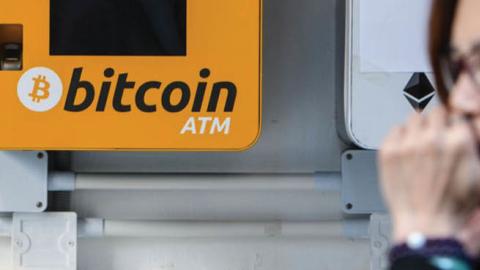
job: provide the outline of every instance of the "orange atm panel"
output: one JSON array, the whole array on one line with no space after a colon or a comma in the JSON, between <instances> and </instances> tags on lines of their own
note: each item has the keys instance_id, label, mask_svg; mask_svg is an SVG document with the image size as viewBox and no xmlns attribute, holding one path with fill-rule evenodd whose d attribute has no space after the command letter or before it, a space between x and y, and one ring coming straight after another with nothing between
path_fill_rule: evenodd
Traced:
<instances>
[{"instance_id":1,"label":"orange atm panel","mask_svg":"<svg viewBox=\"0 0 480 270\"><path fill-rule=\"evenodd\" d=\"M222 151L244 150L252 146L258 138L261 127L262 25L262 0L160 0L156 1L148 0L95 1L91 0L1 0L3 11L0 15L0 55L1 59L0 82L1 117L0 150L59 150Z\"/></svg>"}]
</instances>

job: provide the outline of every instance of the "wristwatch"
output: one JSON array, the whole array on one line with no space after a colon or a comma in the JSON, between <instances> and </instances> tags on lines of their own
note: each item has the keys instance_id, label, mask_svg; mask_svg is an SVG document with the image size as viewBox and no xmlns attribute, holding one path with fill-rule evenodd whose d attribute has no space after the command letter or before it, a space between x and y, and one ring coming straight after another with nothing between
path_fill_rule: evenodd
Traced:
<instances>
[{"instance_id":1,"label":"wristwatch","mask_svg":"<svg viewBox=\"0 0 480 270\"><path fill-rule=\"evenodd\" d=\"M426 259L429 264L441 270L472 270L473 261L466 253L461 243L457 240L453 238L430 239L420 232L414 232L409 234L405 243L393 247L390 252L390 262L394 264L399 261L406 260L414 257L418 258L419 257Z\"/></svg>"}]
</instances>

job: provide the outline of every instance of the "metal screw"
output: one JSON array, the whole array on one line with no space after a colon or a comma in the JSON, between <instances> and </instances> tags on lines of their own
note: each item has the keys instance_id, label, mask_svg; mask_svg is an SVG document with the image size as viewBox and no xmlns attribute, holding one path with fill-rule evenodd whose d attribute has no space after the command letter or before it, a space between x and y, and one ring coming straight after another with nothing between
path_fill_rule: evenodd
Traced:
<instances>
[{"instance_id":1,"label":"metal screw","mask_svg":"<svg viewBox=\"0 0 480 270\"><path fill-rule=\"evenodd\" d=\"M22 241L18 239L18 240L15 241L16 246L20 248L23 247L23 241Z\"/></svg>"},{"instance_id":2,"label":"metal screw","mask_svg":"<svg viewBox=\"0 0 480 270\"><path fill-rule=\"evenodd\" d=\"M43 159L44 157L44 153L40 152L37 153L37 158L39 159Z\"/></svg>"},{"instance_id":3,"label":"metal screw","mask_svg":"<svg viewBox=\"0 0 480 270\"><path fill-rule=\"evenodd\" d=\"M37 202L36 205L36 207L40 209L41 208L43 207L43 203L41 202Z\"/></svg>"},{"instance_id":4,"label":"metal screw","mask_svg":"<svg viewBox=\"0 0 480 270\"><path fill-rule=\"evenodd\" d=\"M349 203L346 204L346 209L349 210L353 209L353 204Z\"/></svg>"},{"instance_id":5,"label":"metal screw","mask_svg":"<svg viewBox=\"0 0 480 270\"><path fill-rule=\"evenodd\" d=\"M75 241L71 240L72 241L68 241L68 243L67 243L69 247L73 248L75 245Z\"/></svg>"},{"instance_id":6,"label":"metal screw","mask_svg":"<svg viewBox=\"0 0 480 270\"><path fill-rule=\"evenodd\" d=\"M352 160L353 159L353 155L351 154L347 154L346 157L347 160Z\"/></svg>"}]
</instances>

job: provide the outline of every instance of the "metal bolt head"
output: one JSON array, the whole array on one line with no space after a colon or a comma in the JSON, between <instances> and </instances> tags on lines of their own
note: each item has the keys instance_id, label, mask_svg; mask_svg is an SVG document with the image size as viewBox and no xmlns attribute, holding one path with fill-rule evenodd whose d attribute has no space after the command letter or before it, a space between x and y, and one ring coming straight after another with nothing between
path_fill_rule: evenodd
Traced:
<instances>
[{"instance_id":1,"label":"metal bolt head","mask_svg":"<svg viewBox=\"0 0 480 270\"><path fill-rule=\"evenodd\" d=\"M41 202L37 202L36 205L36 207L40 209L41 208L43 207L43 203Z\"/></svg>"},{"instance_id":2,"label":"metal bolt head","mask_svg":"<svg viewBox=\"0 0 480 270\"><path fill-rule=\"evenodd\" d=\"M15 245L20 248L24 247L23 246L23 241L19 239L15 240Z\"/></svg>"},{"instance_id":3,"label":"metal bolt head","mask_svg":"<svg viewBox=\"0 0 480 270\"><path fill-rule=\"evenodd\" d=\"M352 210L353 208L353 204L351 203L347 203L345 207L346 207L347 210Z\"/></svg>"}]
</instances>

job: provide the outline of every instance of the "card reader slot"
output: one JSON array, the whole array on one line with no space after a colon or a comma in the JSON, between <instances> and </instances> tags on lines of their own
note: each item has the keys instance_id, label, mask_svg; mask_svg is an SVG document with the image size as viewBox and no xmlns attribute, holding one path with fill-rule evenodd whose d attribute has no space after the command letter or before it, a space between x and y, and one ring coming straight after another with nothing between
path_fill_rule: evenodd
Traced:
<instances>
[{"instance_id":1,"label":"card reader slot","mask_svg":"<svg viewBox=\"0 0 480 270\"><path fill-rule=\"evenodd\" d=\"M22 51L23 43L23 26L15 24L0 24L0 71L13 71L22 69L23 55L23 49Z\"/></svg>"}]
</instances>

